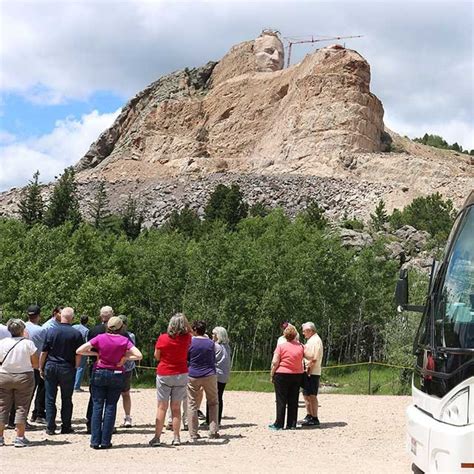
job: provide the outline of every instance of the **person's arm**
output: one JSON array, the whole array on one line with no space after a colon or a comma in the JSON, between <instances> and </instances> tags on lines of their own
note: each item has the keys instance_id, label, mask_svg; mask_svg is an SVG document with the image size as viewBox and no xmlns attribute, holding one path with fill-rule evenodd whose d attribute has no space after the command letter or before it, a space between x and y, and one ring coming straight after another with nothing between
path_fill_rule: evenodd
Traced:
<instances>
[{"instance_id":1,"label":"person's arm","mask_svg":"<svg viewBox=\"0 0 474 474\"><path fill-rule=\"evenodd\" d=\"M215 351L216 363L216 367L221 367L225 360L227 356L226 357L226 352L224 348L220 344L216 343L215 344Z\"/></svg>"},{"instance_id":2,"label":"person's arm","mask_svg":"<svg viewBox=\"0 0 474 474\"><path fill-rule=\"evenodd\" d=\"M273 356L272 363L271 362L270 381L273 383L274 376L275 372L279 365L280 361L280 354L278 350L276 350Z\"/></svg>"},{"instance_id":3,"label":"person's arm","mask_svg":"<svg viewBox=\"0 0 474 474\"><path fill-rule=\"evenodd\" d=\"M155 360L158 362L160 361L161 354L161 350L155 348L154 355Z\"/></svg>"},{"instance_id":4,"label":"person's arm","mask_svg":"<svg viewBox=\"0 0 474 474\"><path fill-rule=\"evenodd\" d=\"M39 363L38 367L39 369L40 377L44 379L44 369L46 361L48 356L48 352L43 350L40 355L39 359Z\"/></svg>"},{"instance_id":5,"label":"person's arm","mask_svg":"<svg viewBox=\"0 0 474 474\"><path fill-rule=\"evenodd\" d=\"M306 347L304 354L307 361L306 368L308 374L310 373L313 367L316 363L318 359L318 357L322 348L321 344L313 345L307 352Z\"/></svg>"},{"instance_id":6,"label":"person's arm","mask_svg":"<svg viewBox=\"0 0 474 474\"><path fill-rule=\"evenodd\" d=\"M34 369L38 369L39 365L39 357L36 351L35 353L30 356L31 364L33 368Z\"/></svg>"},{"instance_id":7,"label":"person's arm","mask_svg":"<svg viewBox=\"0 0 474 474\"><path fill-rule=\"evenodd\" d=\"M88 356L98 356L98 353L94 348L91 343L92 342L87 342L83 344L76 350L76 359L78 355L79 357L83 355Z\"/></svg>"},{"instance_id":8,"label":"person's arm","mask_svg":"<svg viewBox=\"0 0 474 474\"><path fill-rule=\"evenodd\" d=\"M133 346L129 349L128 349L125 355L126 360L132 360L137 361L142 360L143 356L141 352L136 346ZM160 352L159 350L155 349L155 359L156 357L156 351Z\"/></svg>"}]
</instances>

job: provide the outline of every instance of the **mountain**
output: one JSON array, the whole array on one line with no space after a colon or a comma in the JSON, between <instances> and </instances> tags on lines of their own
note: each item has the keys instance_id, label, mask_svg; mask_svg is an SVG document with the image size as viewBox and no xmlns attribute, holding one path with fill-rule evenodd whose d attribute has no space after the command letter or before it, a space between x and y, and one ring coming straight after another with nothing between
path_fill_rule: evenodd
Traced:
<instances>
[{"instance_id":1,"label":"mountain","mask_svg":"<svg viewBox=\"0 0 474 474\"><path fill-rule=\"evenodd\" d=\"M370 91L370 66L359 53L336 44L307 55L299 64L283 69L283 46L276 32L264 31L257 39L236 45L218 62L210 62L199 68L182 70L163 77L152 83L128 102L112 126L101 134L75 167L86 213L98 182L105 181L113 210L121 207L129 194L139 196L146 208L148 225L162 223L172 210L188 204L200 211L216 184L238 182L250 203L262 201L271 206L284 206L291 215L302 209L310 198L317 200L327 211L329 217L352 216L366 219L379 199L384 199L389 210L406 205L415 197L438 191L459 206L469 191L474 188L474 168L471 157L456 152L436 149L419 144L402 137L384 127L382 102ZM0 208L5 215L15 211L17 190L0 195Z\"/></svg>"}]
</instances>

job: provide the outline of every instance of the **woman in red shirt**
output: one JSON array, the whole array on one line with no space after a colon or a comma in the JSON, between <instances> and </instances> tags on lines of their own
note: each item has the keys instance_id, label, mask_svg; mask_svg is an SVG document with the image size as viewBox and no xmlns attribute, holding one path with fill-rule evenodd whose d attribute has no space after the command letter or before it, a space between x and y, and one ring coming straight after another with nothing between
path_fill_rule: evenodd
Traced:
<instances>
[{"instance_id":1,"label":"woman in red shirt","mask_svg":"<svg viewBox=\"0 0 474 474\"><path fill-rule=\"evenodd\" d=\"M304 349L303 345L296 340L297 332L294 326L288 325L283 332L286 342L278 345L275 350L272 362L271 371L271 382L274 384L276 397L276 420L269 428L275 430L284 429L285 413L287 410L287 420L286 429L295 429L297 422L297 416L299 392L301 385L303 373L303 363Z\"/></svg>"},{"instance_id":2,"label":"woman in red shirt","mask_svg":"<svg viewBox=\"0 0 474 474\"><path fill-rule=\"evenodd\" d=\"M168 326L167 333L161 334L158 338L155 347L154 357L158 362L156 373L157 398L158 402L154 437L150 440L149 444L154 447L160 445L160 437L162 432L169 401L171 399L172 422L174 435L173 445L180 445L181 404L186 395L188 376L187 356L191 341L191 327L185 315L179 312L171 318Z\"/></svg>"}]
</instances>

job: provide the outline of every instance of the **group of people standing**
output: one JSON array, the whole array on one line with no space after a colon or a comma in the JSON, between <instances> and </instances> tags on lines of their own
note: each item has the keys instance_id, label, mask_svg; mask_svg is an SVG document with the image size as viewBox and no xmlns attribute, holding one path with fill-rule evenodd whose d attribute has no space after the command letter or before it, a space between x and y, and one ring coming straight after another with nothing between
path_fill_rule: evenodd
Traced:
<instances>
[{"instance_id":1,"label":"group of people standing","mask_svg":"<svg viewBox=\"0 0 474 474\"><path fill-rule=\"evenodd\" d=\"M111 306L101 307L99 324L89 330L86 317L81 317L81 323L73 326L74 310L69 307L57 307L48 321L40 327L40 308L35 305L28 307L28 320L26 324L21 319L10 319L6 327L0 324L0 446L4 445L4 431L7 424L16 424L15 447L24 447L29 443L25 435L28 413L36 390L31 421L45 424L47 435L56 435L56 399L59 387L61 394L61 434L72 434L73 391L82 391L80 385L88 357L90 358L90 397L87 412L87 432L91 434L90 446L94 449L107 449L111 447L118 402L122 394L125 415L123 427L132 427L130 388L135 361L142 360L142 354L135 344L135 336L127 330L127 319L124 315L114 316ZM205 393L206 399L206 422L209 427L209 439L218 439L224 404L223 396L230 374L232 356L226 329L218 325L208 337L205 321L189 322L184 314L178 312L170 320L166 332L160 335L155 343L157 406L155 432L148 444L153 447L160 446L168 409L173 438L172 445L180 445L181 421L189 433L190 442L195 444L200 438L198 412ZM319 426L317 398L323 353L323 344L312 321L301 325L306 344L299 343L299 334L293 325L285 323L272 359L271 378L276 393L276 420L269 428L276 430L285 429L296 429L299 392L302 387L307 413L302 426Z\"/></svg>"},{"instance_id":2,"label":"group of people standing","mask_svg":"<svg viewBox=\"0 0 474 474\"><path fill-rule=\"evenodd\" d=\"M101 323L88 329L86 317L81 317L81 323L73 326L74 310L69 307L56 307L50 320L40 327L40 308L34 304L28 308L28 323L18 319L10 319L6 326L0 325L0 446L5 444L4 435L5 425L15 424L17 430L14 447L23 447L29 444L25 434L29 409L36 391L31 421L44 424L48 435L56 435L56 398L59 387L61 394L61 434L72 434L73 391L82 391L80 385L86 365L86 359L90 356L90 396L87 412L87 432L91 434L90 446L94 449L110 449L115 424L118 400L122 395L125 414L124 427L132 427L130 388L135 361L142 360L142 355L135 345L135 336L127 330L127 319L124 315L114 316L110 305L100 309ZM218 430L222 415L224 389L229 377L231 354L226 330L220 326L213 329L211 338L206 335L206 323L198 320L191 325L183 314L177 314L170 319L167 331L158 338L155 346L157 395L158 399L155 434L149 446L159 446L167 409L171 404L171 419L175 445L180 444L181 405L191 421L189 427L191 442L198 440L198 410L205 392L207 403L207 417L211 438L219 437Z\"/></svg>"}]
</instances>

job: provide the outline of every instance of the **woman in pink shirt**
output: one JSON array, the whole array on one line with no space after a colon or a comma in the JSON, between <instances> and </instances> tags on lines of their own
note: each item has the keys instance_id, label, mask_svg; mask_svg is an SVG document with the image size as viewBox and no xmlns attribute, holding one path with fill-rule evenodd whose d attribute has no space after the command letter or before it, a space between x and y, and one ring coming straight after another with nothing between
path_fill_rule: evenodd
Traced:
<instances>
[{"instance_id":1,"label":"woman in pink shirt","mask_svg":"<svg viewBox=\"0 0 474 474\"><path fill-rule=\"evenodd\" d=\"M283 429L285 420L285 413L287 410L287 418L286 429L296 429L299 392L301 386L303 373L303 363L304 349L303 345L296 340L297 332L294 326L288 325L282 334L286 340L283 344L279 344L275 349L271 367L271 381L274 385L276 398L276 420L273 424L269 425L269 429L278 430Z\"/></svg>"},{"instance_id":2,"label":"woman in pink shirt","mask_svg":"<svg viewBox=\"0 0 474 474\"><path fill-rule=\"evenodd\" d=\"M94 365L91 380L91 391L93 403L93 411L91 423L91 449L107 449L112 446L111 440L116 417L116 407L125 383L123 364L128 360L142 360L142 354L129 339L120 334L123 324L123 319L113 316L108 320L106 333L100 334L78 348L76 353L82 355L97 356L97 360Z\"/></svg>"}]
</instances>

